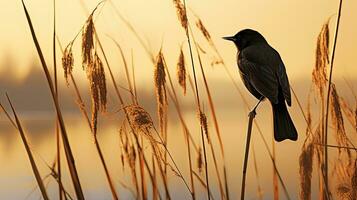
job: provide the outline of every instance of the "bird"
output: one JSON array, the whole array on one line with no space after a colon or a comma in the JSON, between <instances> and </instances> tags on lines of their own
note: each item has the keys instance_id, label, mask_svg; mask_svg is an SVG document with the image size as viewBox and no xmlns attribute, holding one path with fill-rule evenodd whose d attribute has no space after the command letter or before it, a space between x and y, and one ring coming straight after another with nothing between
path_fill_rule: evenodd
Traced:
<instances>
[{"instance_id":1,"label":"bird","mask_svg":"<svg viewBox=\"0 0 357 200\"><path fill-rule=\"evenodd\" d=\"M269 100L272 106L274 133L274 137L275 141L280 142L287 139L294 141L298 140L298 134L293 122L289 114L286 104L291 106L291 95L289 82L284 63L278 52L268 44L267 40L257 31L250 29L243 29L233 36L223 37L223 39L233 42L237 48L237 63L241 78L245 86L251 94L259 100L258 105L262 100L267 99Z\"/></svg>"}]
</instances>

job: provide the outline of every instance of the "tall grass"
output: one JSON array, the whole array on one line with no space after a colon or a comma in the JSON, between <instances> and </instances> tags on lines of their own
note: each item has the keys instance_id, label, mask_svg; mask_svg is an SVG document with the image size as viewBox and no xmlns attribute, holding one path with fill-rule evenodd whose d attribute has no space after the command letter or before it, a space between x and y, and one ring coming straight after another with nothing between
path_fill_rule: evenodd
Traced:
<instances>
[{"instance_id":1,"label":"tall grass","mask_svg":"<svg viewBox=\"0 0 357 200\"><path fill-rule=\"evenodd\" d=\"M39 171L36 163L34 159L32 151L31 151L29 143L26 137L20 121L18 117L14 107L8 95L6 94L7 99L9 103L14 116L16 125L15 126L14 122L9 115L5 110L1 104L0 104L3 110L8 118L13 124L18 131L20 135L29 159L31 166L33 172L36 179L37 183L42 195L42 198L45 200L49 200L49 196L48 195L44 184Z\"/></svg>"},{"instance_id":2,"label":"tall grass","mask_svg":"<svg viewBox=\"0 0 357 200\"><path fill-rule=\"evenodd\" d=\"M186 1L172 0L188 43L181 44L176 66L177 84L170 72L171 66L167 65L163 44L157 54L144 42L144 38L120 12L110 0L100 2L90 14L85 7L85 3L80 1L89 16L72 41L63 50L56 29L56 1L54 0L53 38L53 77L50 73L35 33L29 13L23 1L22 3L30 29L51 93L56 112L56 162L49 168L58 185L59 199L66 199L71 196L64 188L63 167L61 163L61 139L75 193L77 199L84 199L83 193L59 103L61 95L58 90L57 60L56 53L56 37L62 52L62 65L67 85L72 87L79 108L94 138L94 146L98 154L112 199L122 198L115 180L123 178L113 176L105 158L111 155L105 155L98 139L100 114L107 114L107 87L108 79L113 88L117 99L114 103L119 109L118 113L123 114L125 119L120 119L120 126L118 136L121 152L114 152L120 156L123 167L128 166L130 170L131 182L130 187L120 180L121 185L125 188L131 190L135 199L175 199L174 188L170 181L172 176L180 179L191 199L199 199L200 186L206 193L207 199L216 198L229 200L232 186L228 184L225 145L222 136L222 123L217 116L217 109L209 76L206 72L206 64L208 60L204 57L201 45L196 38L196 31L200 33L213 51L215 59L211 65L222 65L247 109L251 106L240 89L234 77L230 72L214 42L214 38L205 26L202 19L193 12L196 27L191 27L192 21L188 17ZM313 119L310 93L307 102L307 111L303 110L303 105L293 89L291 89L306 123L306 138L303 144L299 158L300 191L299 198L308 200L312 197L313 171L317 166L320 199L328 199L349 197L355 200L357 184L356 149L345 128L345 117L357 131L357 111L341 96L332 80L332 76L342 4L341 0L333 43L331 60L329 54L329 45L330 33L328 21L324 24L317 40L315 64L312 77L320 110L318 119ZM132 50L129 60L125 49L114 37L107 35L118 50L126 80L125 86L118 85L117 76L112 70L113 63L109 63L108 53L102 44L102 39L97 29L94 14L100 4L104 6L107 1L115 13L139 42L148 56L154 67L153 81L155 89L158 123L156 124L141 102L146 100L139 98L135 77L138 72L134 70L134 54ZM249 141L254 125L262 140L265 151L271 160L273 168L273 186L274 200L279 198L279 183L286 199L291 199L276 160L277 155L274 142L271 150L257 121L253 121L255 113L251 113L249 120L247 141ZM178 163L170 150L168 141L171 130L168 126L169 103L172 103L177 115L177 120L181 127L185 144L184 148L188 163ZM12 119L0 103L0 106L14 127L19 131L33 170L39 188L44 199L49 199L46 189L46 185L41 177L19 119L9 98L8 99L16 120ZM82 66L87 76L87 83L90 90L89 94L80 93L73 70L75 56L72 49L81 34ZM194 98L198 119L196 126L199 130L200 142L196 141L194 135L195 131L188 126L188 118L184 115L179 89L186 97L190 95ZM262 199L267 198L260 183L261 169L253 147L253 165L257 181L257 198ZM244 199L245 179L247 175L249 142L247 142L243 174L241 199ZM330 136L327 131L334 128L334 140L336 144L328 144ZM332 161L328 153L328 148L337 150L336 159ZM90 96L90 109L87 110L85 99L86 95ZM204 111L202 104L208 102L209 113ZM216 194L212 187L215 180L218 186ZM199 80L207 98L203 99ZM211 166L216 176L208 174ZM214 129L215 135L211 132L210 125L211 120ZM188 168L188 175L183 173L183 167ZM208 163L209 153L212 157L212 164ZM193 165L197 157L197 168ZM218 148L214 144L215 138L218 143ZM204 177L198 173L204 170ZM193 71L188 70L189 64ZM126 96L122 91L129 92ZM192 62L186 63L187 58ZM326 69L330 67L328 74ZM329 114L331 119L329 124Z\"/></svg>"},{"instance_id":3,"label":"tall grass","mask_svg":"<svg viewBox=\"0 0 357 200\"><path fill-rule=\"evenodd\" d=\"M25 12L28 24L31 31L31 34L35 45L45 74L50 90L55 107L60 126L62 137L63 144L66 155L67 162L70 172L74 188L78 199L82 200L84 197L81 186L79 178L75 164L74 159L71 148L69 142L67 133L58 100L58 98L56 98L55 90L53 84L52 79L50 74L45 60L40 46L37 39L29 14L23 0L22 0L22 4Z\"/></svg>"}]
</instances>

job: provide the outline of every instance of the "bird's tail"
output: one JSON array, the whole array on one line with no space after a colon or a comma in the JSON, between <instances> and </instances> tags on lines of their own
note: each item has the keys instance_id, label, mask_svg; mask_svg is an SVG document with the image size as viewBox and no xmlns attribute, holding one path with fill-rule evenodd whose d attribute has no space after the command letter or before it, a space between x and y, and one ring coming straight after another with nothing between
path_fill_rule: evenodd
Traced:
<instances>
[{"instance_id":1,"label":"bird's tail","mask_svg":"<svg viewBox=\"0 0 357 200\"><path fill-rule=\"evenodd\" d=\"M277 104L272 103L273 114L274 126L274 137L277 142L284 141L282 140L289 139L295 141L297 140L298 136L296 129L291 118L289 114L284 99L283 101L279 101L279 103Z\"/></svg>"}]
</instances>

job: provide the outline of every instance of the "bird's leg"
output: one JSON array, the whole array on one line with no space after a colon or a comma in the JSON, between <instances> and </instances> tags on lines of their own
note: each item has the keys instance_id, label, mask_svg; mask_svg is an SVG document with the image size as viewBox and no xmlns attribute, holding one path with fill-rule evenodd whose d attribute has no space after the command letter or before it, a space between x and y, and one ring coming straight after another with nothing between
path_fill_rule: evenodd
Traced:
<instances>
[{"instance_id":1,"label":"bird's leg","mask_svg":"<svg viewBox=\"0 0 357 200\"><path fill-rule=\"evenodd\" d=\"M253 118L256 114L256 110L260 103L263 101L264 97L262 96L257 103L250 112L249 115L250 117L252 114Z\"/></svg>"}]
</instances>

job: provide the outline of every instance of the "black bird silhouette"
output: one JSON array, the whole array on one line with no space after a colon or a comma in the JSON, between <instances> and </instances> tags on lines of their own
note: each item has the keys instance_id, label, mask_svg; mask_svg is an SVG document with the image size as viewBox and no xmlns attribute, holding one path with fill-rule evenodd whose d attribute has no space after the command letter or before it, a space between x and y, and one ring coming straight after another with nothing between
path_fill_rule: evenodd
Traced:
<instances>
[{"instance_id":1,"label":"black bird silhouette","mask_svg":"<svg viewBox=\"0 0 357 200\"><path fill-rule=\"evenodd\" d=\"M267 98L271 103L273 112L274 130L274 139L279 142L288 139L295 141L297 140L298 136L296 129L286 107L285 101L291 107L291 96L289 83L284 64L278 52L270 46L263 36L258 32L250 29L246 29L237 33L236 35L222 38L234 42L238 50L237 57L237 61L240 75L244 84L251 94L261 101L262 99Z\"/></svg>"}]
</instances>

